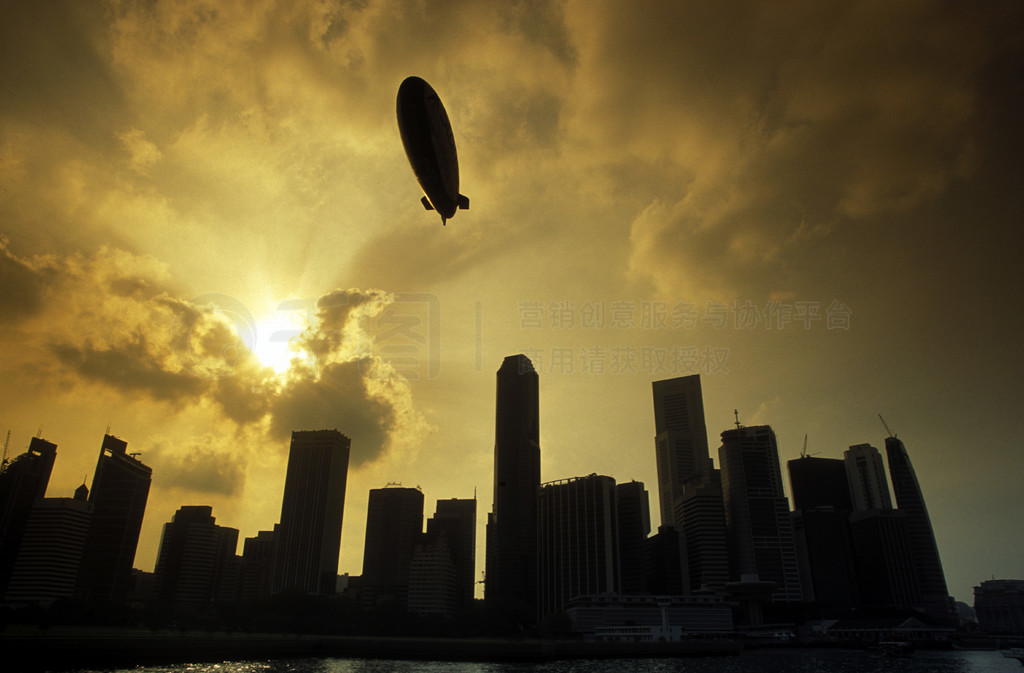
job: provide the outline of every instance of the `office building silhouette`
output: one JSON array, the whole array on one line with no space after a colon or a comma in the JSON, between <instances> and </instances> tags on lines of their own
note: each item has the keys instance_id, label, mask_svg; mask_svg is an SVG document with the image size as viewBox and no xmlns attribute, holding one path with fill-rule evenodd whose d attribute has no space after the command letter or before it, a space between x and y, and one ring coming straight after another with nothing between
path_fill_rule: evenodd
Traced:
<instances>
[{"instance_id":1,"label":"office building silhouette","mask_svg":"<svg viewBox=\"0 0 1024 673\"><path fill-rule=\"evenodd\" d=\"M403 607L407 606L410 566L416 545L422 542L424 496L420 489L390 485L383 488L371 489L369 493L363 560L362 580L364 604L393 603Z\"/></svg>"},{"instance_id":2,"label":"office building silhouette","mask_svg":"<svg viewBox=\"0 0 1024 673\"><path fill-rule=\"evenodd\" d=\"M272 594L290 590L314 594L335 594L351 440L337 430L312 431L293 431L291 438L280 521L274 537L275 553L273 568Z\"/></svg>"},{"instance_id":3,"label":"office building silhouette","mask_svg":"<svg viewBox=\"0 0 1024 673\"><path fill-rule=\"evenodd\" d=\"M652 382L654 401L656 450L661 524L683 524L677 518L676 501L682 494L686 484L696 478L708 475L713 467L709 451L703 406L701 384L699 374Z\"/></svg>"},{"instance_id":4,"label":"office building silhouette","mask_svg":"<svg viewBox=\"0 0 1024 673\"><path fill-rule=\"evenodd\" d=\"M850 516L850 530L858 584L860 604L866 606L890 608L913 608L921 606L921 597L911 553L905 512L889 509L873 509L854 512Z\"/></svg>"},{"instance_id":5,"label":"office building silhouette","mask_svg":"<svg viewBox=\"0 0 1024 673\"><path fill-rule=\"evenodd\" d=\"M138 459L136 454L127 454L127 442L105 433L88 499L93 510L78 580L77 594L92 601L124 600L132 589L132 570L152 478L152 470Z\"/></svg>"},{"instance_id":6,"label":"office building silhouette","mask_svg":"<svg viewBox=\"0 0 1024 673\"><path fill-rule=\"evenodd\" d=\"M455 498L436 501L435 515L427 521L426 543L430 544L443 536L454 567L455 590L453 599L456 612L468 609L473 601L475 589L476 512L477 505L475 497L471 499L459 499Z\"/></svg>"},{"instance_id":7,"label":"office building silhouette","mask_svg":"<svg viewBox=\"0 0 1024 673\"><path fill-rule=\"evenodd\" d=\"M774 602L799 602L802 598L798 560L787 498L784 493L775 434L769 426L738 427L721 433L722 444L719 450L726 524L733 578L745 582L749 580L774 582L776 586L771 595Z\"/></svg>"},{"instance_id":8,"label":"office building silhouette","mask_svg":"<svg viewBox=\"0 0 1024 673\"><path fill-rule=\"evenodd\" d=\"M882 457L877 449L869 444L852 445L844 454L844 458L852 507L852 511L879 510L891 510L892 506L888 483Z\"/></svg>"},{"instance_id":9,"label":"office building silhouette","mask_svg":"<svg viewBox=\"0 0 1024 673\"><path fill-rule=\"evenodd\" d=\"M26 602L51 603L58 599L73 597L91 519L92 507L88 502L88 490L84 484L77 489L74 498L44 498L35 502L25 530L6 594L6 600L13 603Z\"/></svg>"},{"instance_id":10,"label":"office building silhouette","mask_svg":"<svg viewBox=\"0 0 1024 673\"><path fill-rule=\"evenodd\" d=\"M217 525L210 505L181 506L170 521L164 524L154 575L154 598L159 605L172 613L196 614L201 612L217 599L223 584L230 584L226 572L235 555L239 530ZM231 596L232 591L225 591L226 596Z\"/></svg>"},{"instance_id":11,"label":"office building silhouette","mask_svg":"<svg viewBox=\"0 0 1024 673\"><path fill-rule=\"evenodd\" d=\"M646 594L645 543L651 531L649 503L648 493L642 482L632 481L616 485L616 511L618 531L618 551L620 567L620 591L624 594Z\"/></svg>"},{"instance_id":12,"label":"office building silhouette","mask_svg":"<svg viewBox=\"0 0 1024 673\"><path fill-rule=\"evenodd\" d=\"M898 511L903 512L906 518L907 535L922 607L925 612L936 619L953 621L955 614L953 602L949 596L942 566L930 519L918 480L904 443L894 435L884 439L893 491Z\"/></svg>"},{"instance_id":13,"label":"office building silhouette","mask_svg":"<svg viewBox=\"0 0 1024 673\"><path fill-rule=\"evenodd\" d=\"M845 464L844 460L805 456L787 462L795 510L791 514L801 571L801 584L805 602L840 611L854 607L859 601L848 518L852 507Z\"/></svg>"},{"instance_id":14,"label":"office building silhouette","mask_svg":"<svg viewBox=\"0 0 1024 673\"><path fill-rule=\"evenodd\" d=\"M33 506L44 497L56 456L56 445L36 436L31 441L27 451L1 466L0 477L0 598L6 593Z\"/></svg>"},{"instance_id":15,"label":"office building silhouette","mask_svg":"<svg viewBox=\"0 0 1024 673\"><path fill-rule=\"evenodd\" d=\"M521 621L532 620L536 614L537 576L537 501L540 482L539 411L539 379L532 363L524 354L506 357L497 373L493 506L487 520L485 595L487 603Z\"/></svg>"},{"instance_id":16,"label":"office building silhouette","mask_svg":"<svg viewBox=\"0 0 1024 673\"><path fill-rule=\"evenodd\" d=\"M619 593L618 534L615 480L610 476L592 475L546 483L541 487L538 505L538 617L542 617L563 609L569 600L579 596Z\"/></svg>"}]
</instances>

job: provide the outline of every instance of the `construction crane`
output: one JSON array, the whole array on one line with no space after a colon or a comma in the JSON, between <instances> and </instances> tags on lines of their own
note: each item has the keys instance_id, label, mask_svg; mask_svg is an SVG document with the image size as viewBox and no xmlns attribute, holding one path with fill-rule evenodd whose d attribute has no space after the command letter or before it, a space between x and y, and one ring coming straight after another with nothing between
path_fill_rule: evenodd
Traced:
<instances>
[{"instance_id":1,"label":"construction crane","mask_svg":"<svg viewBox=\"0 0 1024 673\"><path fill-rule=\"evenodd\" d=\"M880 413L878 415L880 420L884 427L890 438L895 438L897 434L892 431Z\"/></svg>"}]
</instances>

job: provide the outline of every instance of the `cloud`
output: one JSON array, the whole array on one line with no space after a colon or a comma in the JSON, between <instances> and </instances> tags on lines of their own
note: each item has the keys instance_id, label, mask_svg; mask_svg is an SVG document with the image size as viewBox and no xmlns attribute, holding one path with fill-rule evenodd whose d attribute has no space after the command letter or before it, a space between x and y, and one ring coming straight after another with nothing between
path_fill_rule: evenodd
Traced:
<instances>
[{"instance_id":1,"label":"cloud","mask_svg":"<svg viewBox=\"0 0 1024 673\"><path fill-rule=\"evenodd\" d=\"M422 420L412 407L409 389L399 375L372 354L372 338L365 331L366 322L378 316L395 299L382 290L339 289L320 298L312 324L292 342L296 351L292 369L282 376L259 363L251 349L254 324L244 307L218 294L187 300L174 295L163 267L151 259L108 248L86 255L25 259L10 252L4 244L0 251L0 277L5 278L0 303L10 308L9 321L20 328L13 338L47 344L42 354L35 351L21 357L35 357L39 367L59 366L64 384L97 385L116 392L134 403L146 399L167 405L176 413L211 404L240 429L266 426L273 441L286 439L292 430L337 428L353 440L352 461L355 466L373 461L423 429Z\"/></svg>"},{"instance_id":2,"label":"cloud","mask_svg":"<svg viewBox=\"0 0 1024 673\"><path fill-rule=\"evenodd\" d=\"M231 496L240 494L243 490L246 474L247 459L243 452L232 448L232 439L207 434L202 436L150 441L144 459L158 477L161 488L176 488L197 493Z\"/></svg>"}]
</instances>

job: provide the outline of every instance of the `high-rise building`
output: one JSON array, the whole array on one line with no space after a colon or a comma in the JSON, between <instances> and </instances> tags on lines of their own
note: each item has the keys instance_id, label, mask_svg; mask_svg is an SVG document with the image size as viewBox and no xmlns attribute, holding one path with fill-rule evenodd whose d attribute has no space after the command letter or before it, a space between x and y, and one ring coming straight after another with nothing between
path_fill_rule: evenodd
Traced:
<instances>
[{"instance_id":1,"label":"high-rise building","mask_svg":"<svg viewBox=\"0 0 1024 673\"><path fill-rule=\"evenodd\" d=\"M253 600L270 596L273 573L274 549L274 538L279 525L272 531L258 531L257 536L244 538L240 577L239 598L244 601Z\"/></svg>"},{"instance_id":2,"label":"high-rise building","mask_svg":"<svg viewBox=\"0 0 1024 673\"><path fill-rule=\"evenodd\" d=\"M422 538L422 542L415 546L409 569L408 586L408 610L413 613L426 616L454 617L456 610L457 571L453 555L447 543L446 530L439 530L436 535L427 535Z\"/></svg>"},{"instance_id":3,"label":"high-rise building","mask_svg":"<svg viewBox=\"0 0 1024 673\"><path fill-rule=\"evenodd\" d=\"M93 507L88 504L88 490L84 484L76 490L75 498L44 498L35 502L28 521L6 595L6 600L12 602L32 602L49 603L55 600L73 597Z\"/></svg>"},{"instance_id":4,"label":"high-rise building","mask_svg":"<svg viewBox=\"0 0 1024 673\"><path fill-rule=\"evenodd\" d=\"M646 539L644 547L645 559L645 586L648 593L659 596L676 596L692 594L685 541L679 529L672 525L661 525L655 534Z\"/></svg>"},{"instance_id":5,"label":"high-rise building","mask_svg":"<svg viewBox=\"0 0 1024 673\"><path fill-rule=\"evenodd\" d=\"M730 577L730 565L726 528L721 470L713 469L707 474L695 477L684 485L681 495L676 500L676 520L683 523L676 526L683 540L688 578L688 594L700 590L719 592L723 590Z\"/></svg>"},{"instance_id":6,"label":"high-rise building","mask_svg":"<svg viewBox=\"0 0 1024 673\"><path fill-rule=\"evenodd\" d=\"M273 568L272 593L288 590L297 590L312 594L335 594L350 449L350 439L337 430L292 432L279 527L275 535L275 557Z\"/></svg>"},{"instance_id":7,"label":"high-rise building","mask_svg":"<svg viewBox=\"0 0 1024 673\"><path fill-rule=\"evenodd\" d=\"M934 618L953 621L955 614L953 602L949 596L942 566L931 522L917 477L904 444L895 435L884 439L897 509L905 514L908 538L923 610Z\"/></svg>"},{"instance_id":8,"label":"high-rise building","mask_svg":"<svg viewBox=\"0 0 1024 673\"><path fill-rule=\"evenodd\" d=\"M651 531L649 501L648 493L642 482L633 481L616 485L618 538L619 544L618 552L620 565L621 593L633 595L646 593L645 550L645 543Z\"/></svg>"},{"instance_id":9,"label":"high-rise building","mask_svg":"<svg viewBox=\"0 0 1024 673\"><path fill-rule=\"evenodd\" d=\"M686 483L701 475L707 475L713 467L709 452L699 374L653 382L656 451L661 521L663 525L683 523L674 519L676 515L675 502L682 494Z\"/></svg>"},{"instance_id":10,"label":"high-rise building","mask_svg":"<svg viewBox=\"0 0 1024 673\"><path fill-rule=\"evenodd\" d=\"M570 599L581 596L619 592L618 535L615 481L610 476L593 475L547 483L541 488L538 504L538 617L562 610Z\"/></svg>"},{"instance_id":11,"label":"high-rise building","mask_svg":"<svg viewBox=\"0 0 1024 673\"><path fill-rule=\"evenodd\" d=\"M463 611L469 608L474 598L475 582L476 514L476 497L472 499L457 499L437 500L435 515L427 521L427 542L437 539L443 534L446 546L454 564L455 578L455 593L454 598L456 611Z\"/></svg>"},{"instance_id":12,"label":"high-rise building","mask_svg":"<svg viewBox=\"0 0 1024 673\"><path fill-rule=\"evenodd\" d=\"M787 462L794 503L792 519L801 572L801 584L805 601L817 603L821 607L834 609L838 612L855 606L858 602L856 574L853 557L848 518L852 506L849 491L845 461L838 459L803 456Z\"/></svg>"},{"instance_id":13,"label":"high-rise building","mask_svg":"<svg viewBox=\"0 0 1024 673\"><path fill-rule=\"evenodd\" d=\"M492 510L488 515L486 548L485 601L519 621L534 619L536 612L537 582L537 503L540 480L539 413L539 379L531 361L524 354L506 357L497 373L494 491Z\"/></svg>"},{"instance_id":14,"label":"high-rise building","mask_svg":"<svg viewBox=\"0 0 1024 673\"><path fill-rule=\"evenodd\" d=\"M389 485L383 488L371 489L369 495L363 561L362 580L364 600L369 604L385 602L394 602L402 606L407 606L410 566L416 545L422 542L424 495L418 488L410 488L397 485Z\"/></svg>"},{"instance_id":15,"label":"high-rise building","mask_svg":"<svg viewBox=\"0 0 1024 673\"><path fill-rule=\"evenodd\" d=\"M866 606L897 608L917 607L921 605L919 588L916 580L909 542L906 517L903 512L890 509L874 509L855 512L850 515L850 529L858 583L860 603Z\"/></svg>"},{"instance_id":16,"label":"high-rise building","mask_svg":"<svg viewBox=\"0 0 1024 673\"><path fill-rule=\"evenodd\" d=\"M28 450L0 467L0 597L6 592L33 506L44 497L56 455L56 445L35 436L31 441Z\"/></svg>"},{"instance_id":17,"label":"high-rise building","mask_svg":"<svg viewBox=\"0 0 1024 673\"><path fill-rule=\"evenodd\" d=\"M79 573L77 593L92 601L123 600L133 588L132 570L152 477L152 470L137 458L138 454L128 454L126 442L111 435L105 434L88 498L93 510L86 544Z\"/></svg>"},{"instance_id":18,"label":"high-rise building","mask_svg":"<svg viewBox=\"0 0 1024 673\"><path fill-rule=\"evenodd\" d=\"M771 598L776 602L797 602L802 600L799 566L788 503L784 493L775 434L769 426L738 427L721 433L722 445L719 449L726 525L733 576L736 580L747 581L756 577L762 582L774 582L776 586Z\"/></svg>"},{"instance_id":19,"label":"high-rise building","mask_svg":"<svg viewBox=\"0 0 1024 673\"><path fill-rule=\"evenodd\" d=\"M881 510L893 509L888 483L882 458L878 450L869 444L852 445L844 454L844 459L852 507L852 511Z\"/></svg>"},{"instance_id":20,"label":"high-rise building","mask_svg":"<svg viewBox=\"0 0 1024 673\"><path fill-rule=\"evenodd\" d=\"M787 462L793 499L793 509L804 510L821 507L830 507L848 512L852 509L846 466L844 460L809 456L803 456Z\"/></svg>"},{"instance_id":21,"label":"high-rise building","mask_svg":"<svg viewBox=\"0 0 1024 673\"><path fill-rule=\"evenodd\" d=\"M238 530L217 525L210 506L182 506L164 527L154 574L154 599L165 608L176 613L197 613L209 606L218 596L225 578L225 571L234 557L237 546Z\"/></svg>"}]
</instances>

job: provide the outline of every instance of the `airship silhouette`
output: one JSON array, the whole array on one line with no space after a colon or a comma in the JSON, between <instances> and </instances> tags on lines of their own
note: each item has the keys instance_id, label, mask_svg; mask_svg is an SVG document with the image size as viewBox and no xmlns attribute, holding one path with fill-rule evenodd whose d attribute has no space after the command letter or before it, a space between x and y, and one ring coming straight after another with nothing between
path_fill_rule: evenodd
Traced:
<instances>
[{"instance_id":1,"label":"airship silhouette","mask_svg":"<svg viewBox=\"0 0 1024 673\"><path fill-rule=\"evenodd\" d=\"M459 175L457 155L452 129L445 109L438 95L427 82L417 76L410 76L401 83L397 97L397 116L400 133L405 151L414 173L425 195L421 200L426 210L435 210L441 215L443 225L460 209L468 209L470 200L459 192Z\"/></svg>"}]
</instances>

